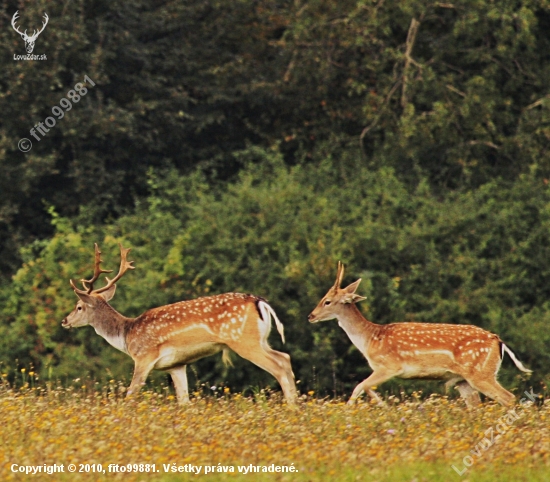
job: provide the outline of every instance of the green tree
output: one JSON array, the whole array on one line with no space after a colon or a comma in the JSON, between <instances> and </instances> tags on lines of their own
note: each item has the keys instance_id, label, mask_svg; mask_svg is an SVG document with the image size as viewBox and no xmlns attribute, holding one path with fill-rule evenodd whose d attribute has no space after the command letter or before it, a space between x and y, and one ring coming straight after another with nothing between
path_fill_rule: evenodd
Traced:
<instances>
[{"instance_id":1,"label":"green tree","mask_svg":"<svg viewBox=\"0 0 550 482\"><path fill-rule=\"evenodd\" d=\"M53 205L62 216L74 217L84 205L99 223L122 215L148 194L147 173L150 167L175 167L184 174L200 166L213 180L229 180L244 166L234 154L252 144L266 148L279 142L286 164L317 163L330 156L355 155L358 144L372 169L391 166L411 189L424 177L444 195L449 188L470 189L498 177L512 180L534 162L548 178L548 10L546 1L499 2L465 1L451 4L416 2L285 2L244 0L239 2L119 1L72 2L66 5L3 2L0 12L7 26L18 7L24 25L38 25L46 9L51 20L35 47L49 56L46 62L13 61L13 54L22 51L22 40L9 27L0 33L0 50L8 61L0 74L0 106L5 115L0 128L0 235L2 273L12 274L20 262L17 249L28 242L53 234L44 207ZM27 155L18 151L17 143L38 121L43 121L86 73L96 84Z\"/></svg>"}]
</instances>

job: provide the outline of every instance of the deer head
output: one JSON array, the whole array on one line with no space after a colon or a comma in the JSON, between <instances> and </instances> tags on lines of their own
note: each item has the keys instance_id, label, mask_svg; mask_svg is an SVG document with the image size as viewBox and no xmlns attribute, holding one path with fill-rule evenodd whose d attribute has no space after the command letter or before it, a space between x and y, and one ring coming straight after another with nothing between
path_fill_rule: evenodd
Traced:
<instances>
[{"instance_id":1,"label":"deer head","mask_svg":"<svg viewBox=\"0 0 550 482\"><path fill-rule=\"evenodd\" d=\"M312 312L311 312L307 319L312 323L330 320L336 318L347 309L349 305L363 300L367 298L355 293L361 281L361 278L344 288L340 288L344 273L344 265L339 261L336 280L334 284Z\"/></svg>"},{"instance_id":2,"label":"deer head","mask_svg":"<svg viewBox=\"0 0 550 482\"><path fill-rule=\"evenodd\" d=\"M18 10L13 16L11 24L14 30L21 35L25 43L25 47L28 54L32 53L34 48L36 39L44 29L47 24L49 20L48 14L44 13L44 17L45 21L43 24L41 29L37 31L35 30L31 36L28 36L26 32L21 32L16 25L16 21L18 17Z\"/></svg>"},{"instance_id":3,"label":"deer head","mask_svg":"<svg viewBox=\"0 0 550 482\"><path fill-rule=\"evenodd\" d=\"M97 244L95 244L95 253L94 272L93 277L89 280L82 279L80 280L85 289L84 290L78 289L72 280L69 281L75 293L79 299L74 309L62 322L63 327L68 328L84 326L91 323L89 322L100 313L105 310L108 303L114 296L116 288L116 283L125 273L129 269L136 269L132 265L133 261L127 261L127 255L131 249L125 249L119 244L121 252L121 262L119 272L113 279L105 278L107 282L105 286L95 290L93 289L93 285L102 273L109 273L113 270L104 270L100 268L101 261L101 253Z\"/></svg>"}]
</instances>

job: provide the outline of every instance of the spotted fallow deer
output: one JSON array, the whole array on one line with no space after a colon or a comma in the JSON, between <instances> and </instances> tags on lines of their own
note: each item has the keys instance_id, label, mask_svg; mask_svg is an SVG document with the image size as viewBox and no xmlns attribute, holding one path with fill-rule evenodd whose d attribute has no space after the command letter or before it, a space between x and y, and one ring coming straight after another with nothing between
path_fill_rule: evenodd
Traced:
<instances>
[{"instance_id":1,"label":"spotted fallow deer","mask_svg":"<svg viewBox=\"0 0 550 482\"><path fill-rule=\"evenodd\" d=\"M519 370L531 374L497 335L471 325L408 322L377 325L364 318L355 304L365 298L355 293L360 283L361 278L345 288L340 288L344 273L344 266L339 262L336 281L307 319L312 323L336 318L353 343L365 357L373 371L369 377L356 386L349 401L351 405L364 391L381 404L381 398L372 388L394 377L409 379L435 379L446 380L447 389L455 385L469 407L480 403L478 391L506 406L512 405L515 400L514 395L502 387L495 379L505 351L509 355Z\"/></svg>"},{"instance_id":2,"label":"spotted fallow deer","mask_svg":"<svg viewBox=\"0 0 550 482\"><path fill-rule=\"evenodd\" d=\"M135 365L132 381L127 395L137 394L151 370L156 369L170 373L179 403L187 403L189 399L186 365L222 351L224 361L229 363L228 348L273 375L280 383L287 403L294 404L296 397L296 390L289 355L273 350L267 342L273 319L284 343L283 326L270 305L262 298L248 294L230 293L204 297L151 309L136 318L127 318L108 305L115 293L116 283L127 271L135 268L127 258L130 249L124 249L120 244L121 262L118 274L112 279L106 278L106 285L94 290L93 285L102 273L113 272L101 268L101 253L96 243L94 271L93 278L81 281L85 290L78 289L71 279L70 284L79 299L74 310L62 321L62 327L69 328L90 325L111 345L133 358Z\"/></svg>"}]
</instances>

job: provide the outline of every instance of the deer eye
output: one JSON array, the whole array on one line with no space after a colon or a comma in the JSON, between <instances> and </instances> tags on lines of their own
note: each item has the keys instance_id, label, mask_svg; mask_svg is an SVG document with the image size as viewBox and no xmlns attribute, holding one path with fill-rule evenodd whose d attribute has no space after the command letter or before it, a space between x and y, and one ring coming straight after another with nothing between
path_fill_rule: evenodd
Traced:
<instances>
[{"instance_id":1,"label":"deer eye","mask_svg":"<svg viewBox=\"0 0 550 482\"><path fill-rule=\"evenodd\" d=\"M324 306L327 306L331 304L331 301L330 300L326 300L324 303Z\"/></svg>"},{"instance_id":2,"label":"deer eye","mask_svg":"<svg viewBox=\"0 0 550 482\"><path fill-rule=\"evenodd\" d=\"M78 306L77 309L79 311L83 310L82 309L82 306Z\"/></svg>"}]
</instances>

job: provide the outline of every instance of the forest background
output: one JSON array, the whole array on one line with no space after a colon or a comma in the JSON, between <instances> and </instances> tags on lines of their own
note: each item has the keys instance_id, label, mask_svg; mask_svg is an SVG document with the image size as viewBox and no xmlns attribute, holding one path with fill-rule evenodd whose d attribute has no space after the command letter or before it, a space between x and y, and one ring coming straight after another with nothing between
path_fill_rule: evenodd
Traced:
<instances>
[{"instance_id":1,"label":"forest background","mask_svg":"<svg viewBox=\"0 0 550 482\"><path fill-rule=\"evenodd\" d=\"M91 275L94 241L102 247L105 268L118 268L118 243L131 248L137 269L120 281L113 306L128 317L170 302L230 291L250 292L268 299L285 325L287 342L284 348L275 333L270 339L273 346L290 353L300 390L333 396L348 395L355 384L370 373L368 365L334 321L310 326L306 317L333 282L338 259L347 265L345 282L364 279L358 291L369 298L359 307L373 322L417 321L474 324L497 333L535 373L526 381L507 358L500 376L505 386L545 393L550 374L550 15L549 1L467 0L450 3L406 0L350 1L203 0L199 1L1 1L0 43L0 359L3 373L12 378L22 369L35 371L43 379L129 380L133 363L88 328L66 331L59 325L77 301L68 281ZM196 387L225 386L247 393L276 384L269 375L234 355L235 368L225 368L217 356L193 364L189 383ZM86 76L94 82L39 142L28 133ZM21 30L39 29L45 12L50 21L37 39L34 54L48 56L44 61L20 61L13 56L25 54L24 42L10 25L17 10ZM393 393L427 385L392 381L381 389ZM20 138L31 139L33 148L24 154L17 147ZM150 383L169 382L160 374Z\"/></svg>"}]
</instances>

